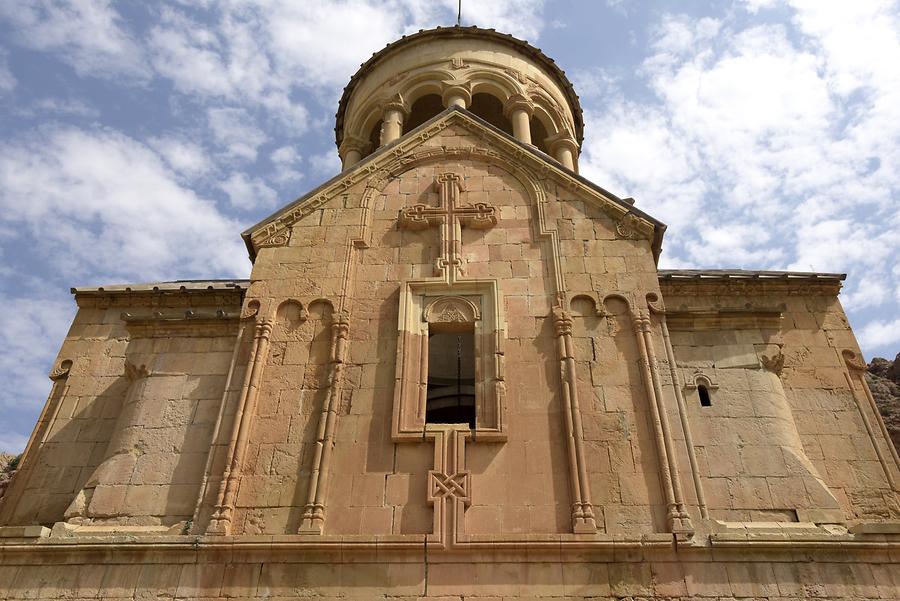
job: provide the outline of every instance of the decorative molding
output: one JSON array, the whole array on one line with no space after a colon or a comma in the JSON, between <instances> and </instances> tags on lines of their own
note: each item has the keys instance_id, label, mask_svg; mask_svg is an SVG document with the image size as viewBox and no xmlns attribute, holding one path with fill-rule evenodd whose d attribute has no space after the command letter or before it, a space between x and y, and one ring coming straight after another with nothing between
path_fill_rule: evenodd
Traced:
<instances>
[{"instance_id":1,"label":"decorative molding","mask_svg":"<svg viewBox=\"0 0 900 601\"><path fill-rule=\"evenodd\" d=\"M463 58L457 57L453 57L449 62L450 68L453 70L457 70L466 69L470 68L470 64L465 62Z\"/></svg>"},{"instance_id":2,"label":"decorative molding","mask_svg":"<svg viewBox=\"0 0 900 601\"><path fill-rule=\"evenodd\" d=\"M623 239L633 239L639 237L640 232L639 227L640 220L632 213L627 213L616 223L615 228L617 236Z\"/></svg>"},{"instance_id":3,"label":"decorative molding","mask_svg":"<svg viewBox=\"0 0 900 601\"><path fill-rule=\"evenodd\" d=\"M67 377L70 373L73 362L74 361L66 359L59 362L50 372L48 377L53 381L61 380Z\"/></svg>"},{"instance_id":4,"label":"decorative molding","mask_svg":"<svg viewBox=\"0 0 900 601\"><path fill-rule=\"evenodd\" d=\"M483 375L476 383L476 434L479 441L502 441L506 439L504 353L505 325L502 309L503 302L496 280L457 280L451 283L439 278L428 280L407 281L401 286L398 330L400 334L397 351L392 427L392 436L395 442L421 442L426 431L425 415L427 400L428 341L430 325L435 324L451 328L456 324L472 323L476 347L476 372Z\"/></svg>"},{"instance_id":5,"label":"decorative molding","mask_svg":"<svg viewBox=\"0 0 900 601\"><path fill-rule=\"evenodd\" d=\"M683 281L660 279L659 284L664 296L668 298L674 297L741 296L837 296L842 286L840 281L826 280L812 284L787 281L757 280L722 280L718 279Z\"/></svg>"},{"instance_id":6,"label":"decorative molding","mask_svg":"<svg viewBox=\"0 0 900 601\"><path fill-rule=\"evenodd\" d=\"M696 368L689 376L685 378L685 382L684 387L691 390L697 389L701 384L710 390L717 390L719 385L709 374L704 371Z\"/></svg>"},{"instance_id":7,"label":"decorative molding","mask_svg":"<svg viewBox=\"0 0 900 601\"><path fill-rule=\"evenodd\" d=\"M249 319L256 316L259 312L260 308L260 301L255 299L248 301L241 311L240 316L241 319Z\"/></svg>"},{"instance_id":8,"label":"decorative molding","mask_svg":"<svg viewBox=\"0 0 900 601\"><path fill-rule=\"evenodd\" d=\"M469 470L464 470L449 474L431 469L428 473L429 487L427 499L429 503L434 503L439 500L445 498L453 498L461 500L467 508L471 503L471 498L470 494L471 486L471 475Z\"/></svg>"},{"instance_id":9,"label":"decorative molding","mask_svg":"<svg viewBox=\"0 0 900 601\"><path fill-rule=\"evenodd\" d=\"M126 360L124 367L124 376L133 382L150 376L152 374L145 364L138 365Z\"/></svg>"},{"instance_id":10,"label":"decorative molding","mask_svg":"<svg viewBox=\"0 0 900 601\"><path fill-rule=\"evenodd\" d=\"M366 160L342 173L340 177L284 210L250 233L250 239L254 248L259 248L261 243L305 217L338 195L343 194L354 185L364 181L367 189L383 190L391 179L423 163L452 160L475 159L500 166L521 179L541 211L546 194L540 182L540 178L553 177L566 188L594 202L612 218L618 220L625 214L630 214L640 221L639 233L652 240L654 226L593 189L580 182L564 170L545 159L523 152L519 144L495 134L457 110L449 114L416 136L402 136L393 150L371 160ZM416 149L451 125L458 126L472 134L481 136L499 150L477 146L455 147L428 147ZM546 234L545 225L540 223L541 232Z\"/></svg>"},{"instance_id":11,"label":"decorative molding","mask_svg":"<svg viewBox=\"0 0 900 601\"><path fill-rule=\"evenodd\" d=\"M457 296L444 296L431 301L426 307L423 313L423 321L430 323L473 323L481 319L480 311L476 305L471 301L465 298Z\"/></svg>"},{"instance_id":12,"label":"decorative molding","mask_svg":"<svg viewBox=\"0 0 900 601\"><path fill-rule=\"evenodd\" d=\"M781 376L784 366L785 356L780 349L775 353L770 355L760 354L760 362L764 368L778 376Z\"/></svg>"},{"instance_id":13,"label":"decorative molding","mask_svg":"<svg viewBox=\"0 0 900 601\"><path fill-rule=\"evenodd\" d=\"M863 372L867 371L867 365L860 355L853 351L848 349L842 350L842 356L846 364L849 369Z\"/></svg>"},{"instance_id":14,"label":"decorative molding","mask_svg":"<svg viewBox=\"0 0 900 601\"><path fill-rule=\"evenodd\" d=\"M178 322L209 320L238 319L238 315L220 308L215 310L210 309L206 310L202 310L188 309L182 312L176 313L160 311L155 311L150 314L133 314L129 312L124 312L120 314L120 318L127 323L158 322L165 322L169 323Z\"/></svg>"},{"instance_id":15,"label":"decorative molding","mask_svg":"<svg viewBox=\"0 0 900 601\"><path fill-rule=\"evenodd\" d=\"M435 275L443 277L448 283L452 283L458 277L464 275L464 260L461 254L461 228L486 229L496 225L498 211L487 203L463 204L458 201L462 190L462 177L456 173L448 172L436 176L434 185L440 196L440 205L436 207L430 205L418 204L400 209L398 217L398 228L419 230L434 226L440 227L440 255L437 260Z\"/></svg>"}]
</instances>

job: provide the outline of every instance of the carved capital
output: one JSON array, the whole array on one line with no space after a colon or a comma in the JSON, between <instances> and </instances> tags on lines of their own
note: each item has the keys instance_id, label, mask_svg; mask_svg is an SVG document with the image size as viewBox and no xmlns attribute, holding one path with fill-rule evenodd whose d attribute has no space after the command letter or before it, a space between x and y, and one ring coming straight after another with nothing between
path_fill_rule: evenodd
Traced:
<instances>
[{"instance_id":1,"label":"carved capital","mask_svg":"<svg viewBox=\"0 0 900 601\"><path fill-rule=\"evenodd\" d=\"M256 325L255 333L255 337L260 340L267 340L271 334L273 327L273 322L270 320L265 320L260 323Z\"/></svg>"},{"instance_id":2,"label":"carved capital","mask_svg":"<svg viewBox=\"0 0 900 601\"><path fill-rule=\"evenodd\" d=\"M339 154L343 159L348 151L356 151L363 155L367 154L371 149L372 145L370 141L356 136L346 136L342 141L339 150Z\"/></svg>"},{"instance_id":3,"label":"carved capital","mask_svg":"<svg viewBox=\"0 0 900 601\"><path fill-rule=\"evenodd\" d=\"M386 117L388 112L395 111L399 112L404 117L408 116L410 109L404 98L398 93L386 98L381 103L382 111Z\"/></svg>"},{"instance_id":4,"label":"carved capital","mask_svg":"<svg viewBox=\"0 0 900 601\"><path fill-rule=\"evenodd\" d=\"M456 96L462 97L465 101L466 106L470 106L472 101L471 84L468 82L460 80L452 80L443 82L442 89L442 101L444 106L448 106L449 100L451 97Z\"/></svg>"},{"instance_id":5,"label":"carved capital","mask_svg":"<svg viewBox=\"0 0 900 601\"><path fill-rule=\"evenodd\" d=\"M342 312L335 312L332 316L332 322L331 327L335 337L342 340L347 338L349 330L349 319L346 313Z\"/></svg>"},{"instance_id":6,"label":"carved capital","mask_svg":"<svg viewBox=\"0 0 900 601\"><path fill-rule=\"evenodd\" d=\"M552 307L552 315L554 322L555 331L557 336L570 336L572 333L573 320L570 313L559 306Z\"/></svg>"},{"instance_id":7,"label":"carved capital","mask_svg":"<svg viewBox=\"0 0 900 601\"><path fill-rule=\"evenodd\" d=\"M554 135L549 137L546 141L551 154L555 154L558 149L563 148L568 148L572 153L572 154L577 156L579 150L579 146L573 135L568 130L564 130Z\"/></svg>"},{"instance_id":8,"label":"carved capital","mask_svg":"<svg viewBox=\"0 0 900 601\"><path fill-rule=\"evenodd\" d=\"M503 108L504 117L505 116L509 118L513 111L520 110L524 110L530 118L533 115L535 106L533 102L528 98L520 94L514 94L508 99Z\"/></svg>"}]
</instances>

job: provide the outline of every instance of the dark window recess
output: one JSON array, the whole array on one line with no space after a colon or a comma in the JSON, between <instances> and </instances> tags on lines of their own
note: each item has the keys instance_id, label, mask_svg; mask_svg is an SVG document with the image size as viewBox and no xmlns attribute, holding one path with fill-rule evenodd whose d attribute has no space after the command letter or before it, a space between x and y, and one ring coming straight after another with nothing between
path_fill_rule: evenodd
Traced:
<instances>
[{"instance_id":1,"label":"dark window recess","mask_svg":"<svg viewBox=\"0 0 900 601\"><path fill-rule=\"evenodd\" d=\"M483 93L477 93L473 95L471 104L468 110L509 135L513 134L511 121L503 114L503 102L497 98L489 94Z\"/></svg>"},{"instance_id":2,"label":"dark window recess","mask_svg":"<svg viewBox=\"0 0 900 601\"><path fill-rule=\"evenodd\" d=\"M413 103L410 109L410 113L405 122L403 128L404 133L408 132L422 124L444 110L444 108L441 96L434 94L429 94L420 98Z\"/></svg>"},{"instance_id":3,"label":"dark window recess","mask_svg":"<svg viewBox=\"0 0 900 601\"><path fill-rule=\"evenodd\" d=\"M474 333L471 331L441 332L429 334L428 355L428 371L426 417L426 423L456 423L468 424L470 428L475 428L475 360Z\"/></svg>"},{"instance_id":4,"label":"dark window recess","mask_svg":"<svg viewBox=\"0 0 900 601\"><path fill-rule=\"evenodd\" d=\"M707 407L711 406L711 400L709 392L706 386L700 384L697 388L698 394L700 401L701 406Z\"/></svg>"}]
</instances>

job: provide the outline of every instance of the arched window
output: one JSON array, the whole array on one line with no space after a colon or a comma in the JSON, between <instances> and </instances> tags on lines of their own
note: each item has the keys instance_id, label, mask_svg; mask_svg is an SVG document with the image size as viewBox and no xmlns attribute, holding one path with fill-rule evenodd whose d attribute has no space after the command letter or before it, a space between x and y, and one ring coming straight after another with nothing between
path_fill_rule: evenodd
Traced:
<instances>
[{"instance_id":1,"label":"arched window","mask_svg":"<svg viewBox=\"0 0 900 601\"><path fill-rule=\"evenodd\" d=\"M532 143L536 148L549 155L549 150L546 143L546 139L548 138L548 133L542 122L537 117L532 117L530 121L530 127Z\"/></svg>"},{"instance_id":2,"label":"arched window","mask_svg":"<svg viewBox=\"0 0 900 601\"><path fill-rule=\"evenodd\" d=\"M446 324L430 324L429 330L428 353L426 423L464 423L475 429L476 415L475 355L474 323L467 323L448 328Z\"/></svg>"},{"instance_id":3,"label":"arched window","mask_svg":"<svg viewBox=\"0 0 900 601\"><path fill-rule=\"evenodd\" d=\"M503 105L502 101L491 95L486 93L477 93L473 95L469 111L501 130L511 135L513 134L512 125L510 121L503 113Z\"/></svg>"},{"instance_id":4,"label":"arched window","mask_svg":"<svg viewBox=\"0 0 900 601\"><path fill-rule=\"evenodd\" d=\"M370 149L371 149L369 154L379 148L380 144L382 124L382 120L379 120L373 127L369 135L369 140L371 144Z\"/></svg>"},{"instance_id":5,"label":"arched window","mask_svg":"<svg viewBox=\"0 0 900 601\"><path fill-rule=\"evenodd\" d=\"M428 94L419 98L412 104L409 115L403 128L404 134L421 125L444 110L444 108L441 97L436 94Z\"/></svg>"},{"instance_id":6,"label":"arched window","mask_svg":"<svg viewBox=\"0 0 900 601\"><path fill-rule=\"evenodd\" d=\"M701 406L706 407L711 406L711 399L709 391L707 387L700 383L697 387L697 391Z\"/></svg>"}]
</instances>

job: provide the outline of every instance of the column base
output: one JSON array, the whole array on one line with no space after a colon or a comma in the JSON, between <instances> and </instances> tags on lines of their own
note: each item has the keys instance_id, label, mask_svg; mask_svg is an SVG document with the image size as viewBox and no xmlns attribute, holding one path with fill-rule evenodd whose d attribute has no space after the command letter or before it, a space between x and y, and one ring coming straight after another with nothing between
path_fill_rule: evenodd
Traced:
<instances>
[{"instance_id":1,"label":"column base","mask_svg":"<svg viewBox=\"0 0 900 601\"><path fill-rule=\"evenodd\" d=\"M320 535L323 534L325 517L324 512L324 506L320 504L311 504L306 506L304 514L302 518L301 524L298 530L298 534Z\"/></svg>"}]
</instances>

